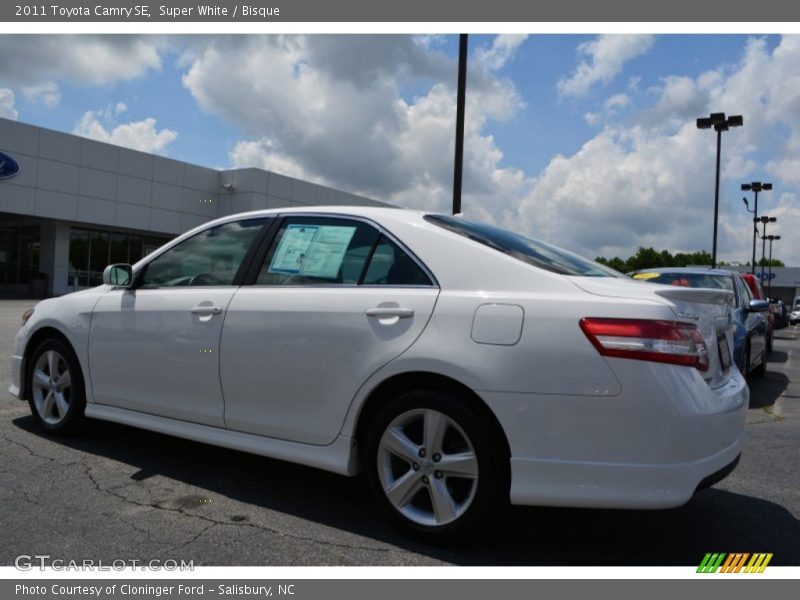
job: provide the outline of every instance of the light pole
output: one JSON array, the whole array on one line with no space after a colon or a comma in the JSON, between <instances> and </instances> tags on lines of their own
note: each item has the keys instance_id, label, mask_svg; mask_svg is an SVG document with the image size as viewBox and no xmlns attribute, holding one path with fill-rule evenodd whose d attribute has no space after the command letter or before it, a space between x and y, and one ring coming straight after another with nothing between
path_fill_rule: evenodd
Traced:
<instances>
[{"instance_id":1,"label":"light pole","mask_svg":"<svg viewBox=\"0 0 800 600\"><path fill-rule=\"evenodd\" d=\"M746 198L743 198L743 201L746 206L748 211L753 213L754 219L752 253L751 272L754 276L755 272L756 254L756 248L757 228L755 220L758 218L758 193L761 191L768 191L772 190L772 183L753 182L749 183L741 184L741 191L754 191L754 209L750 211L748 202Z\"/></svg>"},{"instance_id":2,"label":"light pole","mask_svg":"<svg viewBox=\"0 0 800 600\"><path fill-rule=\"evenodd\" d=\"M761 274L760 278L763 284L764 278L764 274L766 247L766 238L767 240L766 232L767 224L771 222L774 223L777 219L774 217L763 216L753 221L758 221L762 223L762 251L761 270Z\"/></svg>"},{"instance_id":3,"label":"light pole","mask_svg":"<svg viewBox=\"0 0 800 600\"><path fill-rule=\"evenodd\" d=\"M452 213L457 214L461 212L463 157L465 110L465 97L466 91L468 34L460 34L459 41L459 56L457 90L456 124L455 141L454 174Z\"/></svg>"},{"instance_id":4,"label":"light pole","mask_svg":"<svg viewBox=\"0 0 800 600\"><path fill-rule=\"evenodd\" d=\"M767 287L768 287L767 294L767 298L771 298L771 292L772 270L772 249L773 241L780 240L782 236L778 235L769 235L768 238L770 242L769 257L769 273Z\"/></svg>"},{"instance_id":5,"label":"light pole","mask_svg":"<svg viewBox=\"0 0 800 600\"><path fill-rule=\"evenodd\" d=\"M709 117L696 119L696 125L698 129L709 129L713 127L717 134L716 173L713 230L712 261L712 268L716 268L718 216L719 196L720 165L721 149L721 135L723 131L727 131L731 127L743 126L743 117L740 115L731 116L726 118L725 113L711 113Z\"/></svg>"}]
</instances>

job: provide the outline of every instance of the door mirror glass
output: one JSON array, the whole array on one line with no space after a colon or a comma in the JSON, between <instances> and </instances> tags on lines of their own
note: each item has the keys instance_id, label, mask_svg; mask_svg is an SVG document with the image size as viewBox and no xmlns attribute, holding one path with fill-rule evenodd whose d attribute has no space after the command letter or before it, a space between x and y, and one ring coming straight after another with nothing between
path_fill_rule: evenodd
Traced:
<instances>
[{"instance_id":1,"label":"door mirror glass","mask_svg":"<svg viewBox=\"0 0 800 600\"><path fill-rule=\"evenodd\" d=\"M127 264L113 264L106 267L103 272L102 278L103 284L118 287L130 288L133 280L132 267Z\"/></svg>"}]
</instances>

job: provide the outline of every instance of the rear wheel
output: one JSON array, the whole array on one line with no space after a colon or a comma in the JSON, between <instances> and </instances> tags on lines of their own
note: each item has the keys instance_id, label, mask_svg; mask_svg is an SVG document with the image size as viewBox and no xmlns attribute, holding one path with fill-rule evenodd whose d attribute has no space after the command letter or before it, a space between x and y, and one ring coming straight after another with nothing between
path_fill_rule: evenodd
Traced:
<instances>
[{"instance_id":1,"label":"rear wheel","mask_svg":"<svg viewBox=\"0 0 800 600\"><path fill-rule=\"evenodd\" d=\"M44 341L36 348L31 356L31 366L28 372L29 405L37 424L46 431L54 433L67 433L76 431L84 420L85 398L84 385L80 368L72 350L59 339L52 338Z\"/></svg>"},{"instance_id":2,"label":"rear wheel","mask_svg":"<svg viewBox=\"0 0 800 600\"><path fill-rule=\"evenodd\" d=\"M438 539L462 535L496 514L506 502L508 495L508 458L483 418L460 398L441 391L413 391L401 395L386 404L377 414L370 425L364 448L364 463L368 482L380 504L395 523L420 537Z\"/></svg>"}]
</instances>

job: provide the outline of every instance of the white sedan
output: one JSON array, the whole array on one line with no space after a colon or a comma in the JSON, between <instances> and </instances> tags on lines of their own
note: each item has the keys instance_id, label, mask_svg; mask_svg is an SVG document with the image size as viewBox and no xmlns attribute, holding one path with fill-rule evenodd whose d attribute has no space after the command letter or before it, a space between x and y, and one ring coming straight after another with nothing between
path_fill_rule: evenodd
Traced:
<instances>
[{"instance_id":1,"label":"white sedan","mask_svg":"<svg viewBox=\"0 0 800 600\"><path fill-rule=\"evenodd\" d=\"M363 472L388 515L409 530L430 537L463 533L505 504L664 509L686 503L696 490L722 478L737 464L742 442L749 388L731 361L730 292L645 284L560 249L501 229L454 217L390 208L316 208L251 212L216 220L182 235L134 265L109 265L102 286L41 302L26 313L14 345L11 393L28 401L39 426L52 434L76 430L88 416L312 466L351 476Z\"/></svg>"}]
</instances>

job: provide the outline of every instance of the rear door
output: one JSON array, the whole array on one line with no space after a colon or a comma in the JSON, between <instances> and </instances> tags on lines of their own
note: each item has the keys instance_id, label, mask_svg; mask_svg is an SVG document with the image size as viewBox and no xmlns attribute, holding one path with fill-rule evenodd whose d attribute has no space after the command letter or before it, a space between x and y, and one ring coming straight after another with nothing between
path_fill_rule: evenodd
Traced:
<instances>
[{"instance_id":1,"label":"rear door","mask_svg":"<svg viewBox=\"0 0 800 600\"><path fill-rule=\"evenodd\" d=\"M439 291L434 279L420 263L389 234L372 223L352 218L289 216L282 221L252 277L253 285L243 286L229 304L221 340L221 378L225 401L225 422L229 429L306 443L327 444L336 439L353 396L370 375L411 346L424 329L432 313Z\"/></svg>"}]
</instances>

